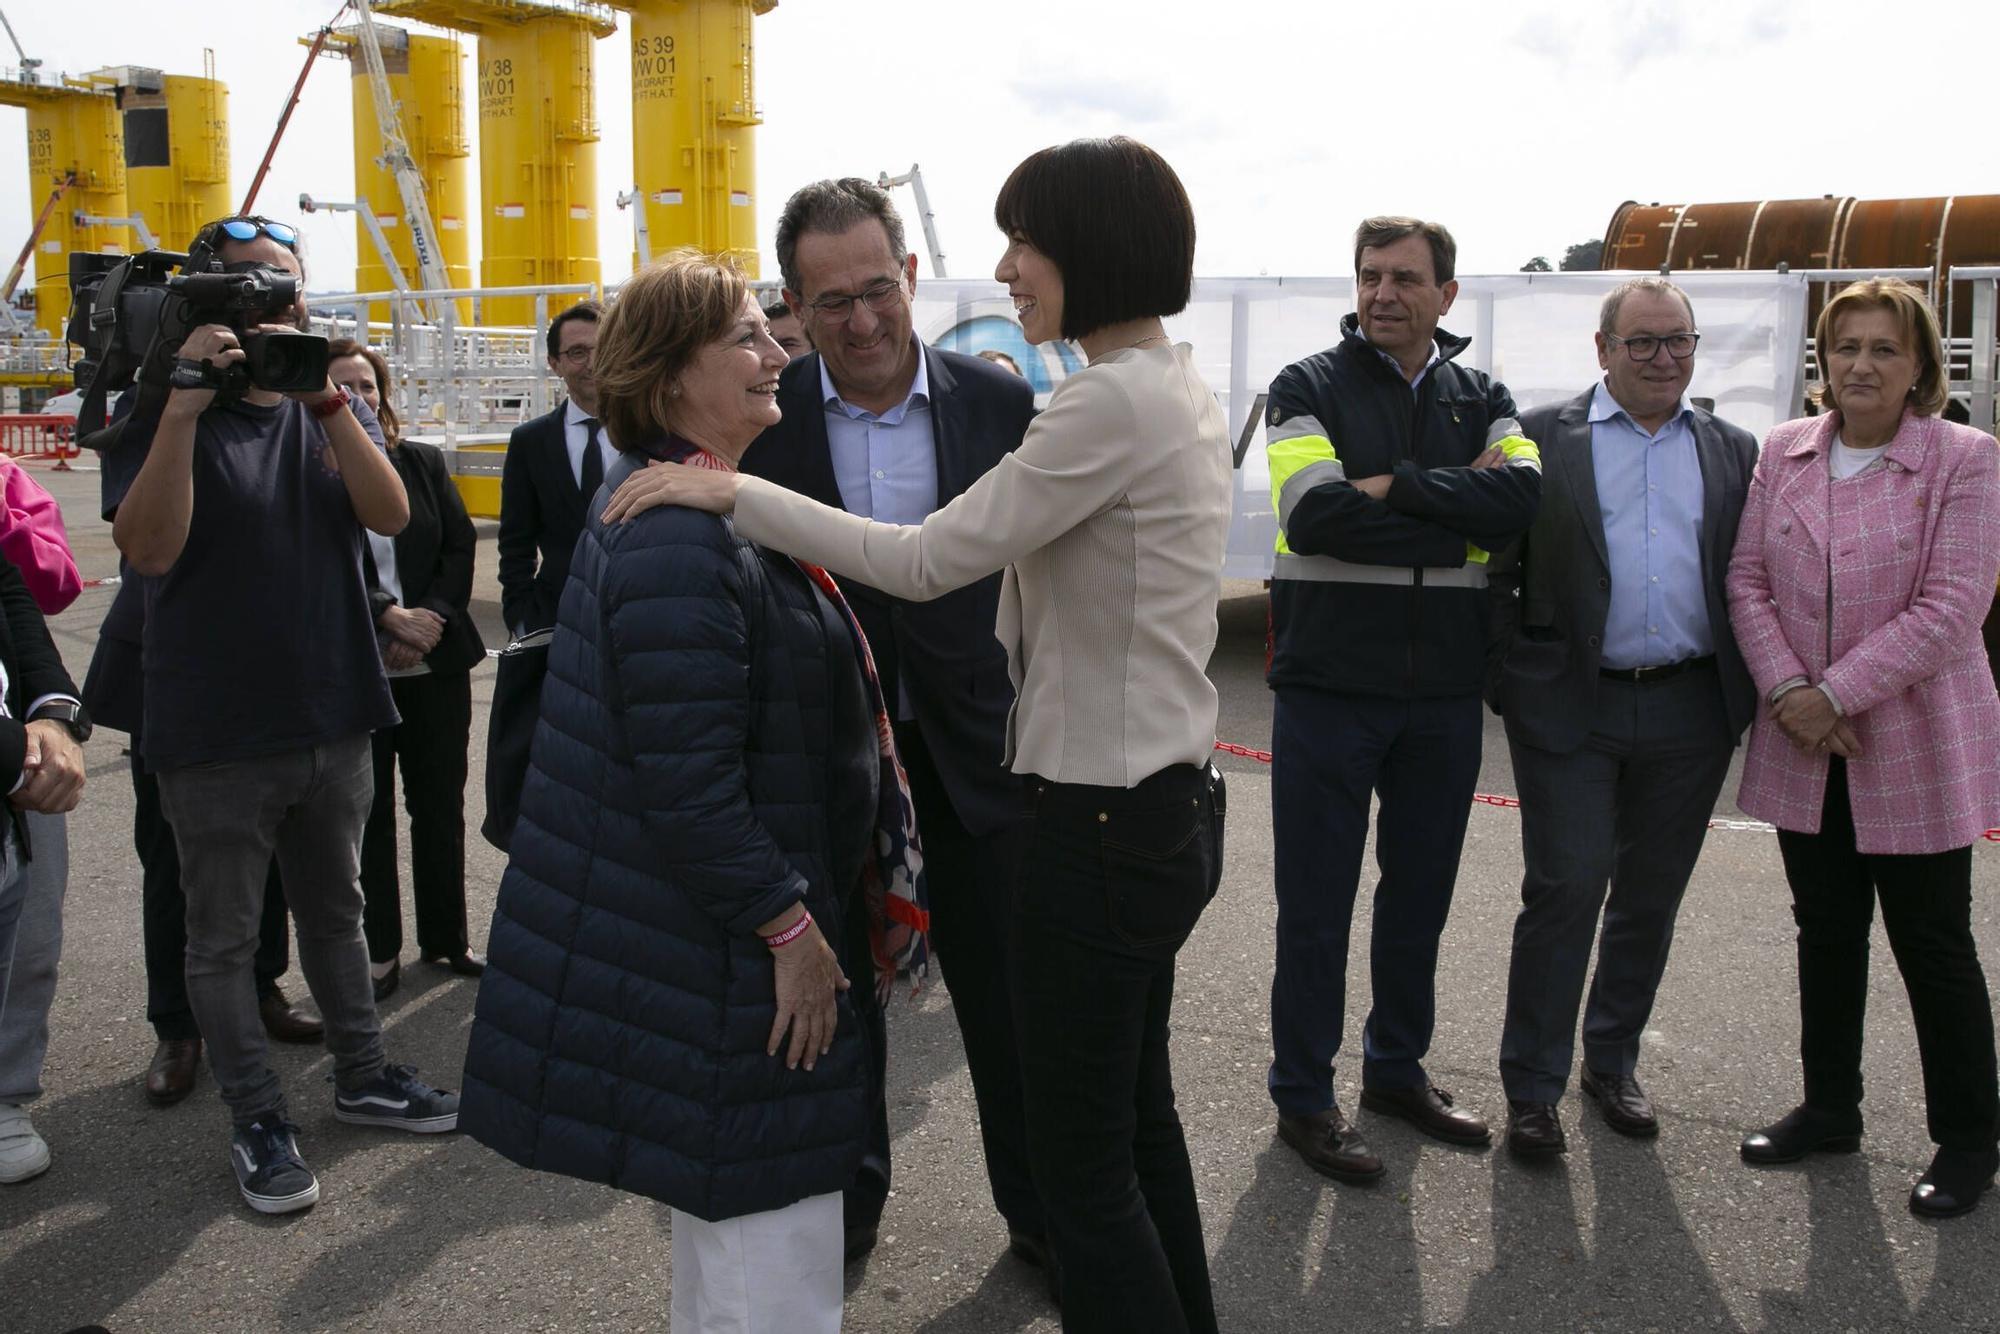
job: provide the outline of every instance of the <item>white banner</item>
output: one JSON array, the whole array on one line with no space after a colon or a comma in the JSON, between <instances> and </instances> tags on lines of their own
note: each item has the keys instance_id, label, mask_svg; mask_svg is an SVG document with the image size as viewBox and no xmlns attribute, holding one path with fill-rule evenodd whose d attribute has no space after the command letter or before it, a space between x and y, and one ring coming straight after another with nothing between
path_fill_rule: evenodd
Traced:
<instances>
[{"instance_id":1,"label":"white banner","mask_svg":"<svg viewBox=\"0 0 2000 1334\"><path fill-rule=\"evenodd\" d=\"M1199 367L1223 406L1235 445L1251 432L1237 476L1237 504L1224 574L1233 578L1268 578L1277 531L1269 500L1261 421L1250 421L1257 399L1284 365L1338 341L1340 320L1353 309L1351 278L1197 279L1189 310L1167 322L1172 338L1193 344ZM1632 274L1592 272L1466 276L1442 328L1473 340L1461 362L1497 375L1524 409L1573 397L1600 378L1593 341L1602 294ZM1803 275L1715 271L1674 274L1693 301L1702 339L1689 396L1712 400L1717 414L1760 437L1791 414L1800 388L1807 292ZM999 351L1011 358L1043 399L1066 374L1084 364L1079 350L1067 344L1026 345L999 283L945 279L919 281L915 310L916 332L927 342L960 352Z\"/></svg>"}]
</instances>

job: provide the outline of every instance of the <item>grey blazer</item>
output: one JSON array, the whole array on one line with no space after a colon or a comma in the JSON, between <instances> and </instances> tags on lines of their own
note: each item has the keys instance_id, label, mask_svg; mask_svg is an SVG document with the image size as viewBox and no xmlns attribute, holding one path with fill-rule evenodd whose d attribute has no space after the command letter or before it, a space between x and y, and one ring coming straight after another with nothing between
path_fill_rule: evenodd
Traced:
<instances>
[{"instance_id":1,"label":"grey blazer","mask_svg":"<svg viewBox=\"0 0 2000 1334\"><path fill-rule=\"evenodd\" d=\"M1487 697L1514 740L1558 754L1573 751L1588 735L1599 676L1601 645L1610 599L1610 571L1595 479L1588 414L1595 386L1565 404L1534 409L1521 415L1523 433L1539 444L1543 466L1542 501L1535 523L1521 541L1493 558L1488 575L1494 614ZM1704 485L1702 563L1707 605L1732 745L1740 739L1755 713L1755 689L1734 640L1723 584L1757 453L1756 440L1747 432L1695 407L1692 426Z\"/></svg>"}]
</instances>

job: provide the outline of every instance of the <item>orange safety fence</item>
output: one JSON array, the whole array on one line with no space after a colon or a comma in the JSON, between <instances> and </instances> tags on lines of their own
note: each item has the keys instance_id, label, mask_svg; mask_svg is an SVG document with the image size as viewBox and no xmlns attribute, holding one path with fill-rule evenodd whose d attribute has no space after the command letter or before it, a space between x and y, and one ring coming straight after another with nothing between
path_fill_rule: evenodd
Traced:
<instances>
[{"instance_id":1,"label":"orange safety fence","mask_svg":"<svg viewBox=\"0 0 2000 1334\"><path fill-rule=\"evenodd\" d=\"M79 456L76 441L76 418L73 414L0 414L0 452L17 460L54 460L56 470L69 470L69 460Z\"/></svg>"}]
</instances>

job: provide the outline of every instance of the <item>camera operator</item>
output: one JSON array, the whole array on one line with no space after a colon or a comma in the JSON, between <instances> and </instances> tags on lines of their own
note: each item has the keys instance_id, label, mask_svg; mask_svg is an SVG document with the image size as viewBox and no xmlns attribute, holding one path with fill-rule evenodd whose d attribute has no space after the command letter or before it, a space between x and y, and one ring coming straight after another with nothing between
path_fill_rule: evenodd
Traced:
<instances>
[{"instance_id":1,"label":"camera operator","mask_svg":"<svg viewBox=\"0 0 2000 1334\"><path fill-rule=\"evenodd\" d=\"M383 450L372 413L329 382L291 393L253 387L219 395L212 386L245 362L244 337L305 320L302 298L292 310L193 328L180 343L174 386L154 420L135 412L106 466L132 478L115 504L114 539L134 570L149 577L144 635L144 761L158 776L162 803L178 844L187 909L187 991L234 1127L230 1156L244 1200L263 1213L291 1212L317 1202L319 1183L299 1156L281 1085L267 1062L252 976L267 866L275 853L297 931L300 965L325 1021L325 1042L335 1061L335 1119L425 1133L455 1129L458 1099L385 1062L361 929L359 843L372 795L370 733L397 720L377 649L361 565L361 528L392 536L408 521L407 495ZM204 227L190 253L216 255L225 271L303 280L293 228L260 218L229 218Z\"/></svg>"}]
</instances>

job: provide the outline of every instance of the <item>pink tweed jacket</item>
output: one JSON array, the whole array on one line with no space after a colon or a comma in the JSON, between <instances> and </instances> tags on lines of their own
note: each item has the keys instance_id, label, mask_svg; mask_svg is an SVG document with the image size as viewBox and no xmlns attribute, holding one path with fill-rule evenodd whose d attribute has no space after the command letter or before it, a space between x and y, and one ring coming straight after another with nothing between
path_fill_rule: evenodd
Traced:
<instances>
[{"instance_id":1,"label":"pink tweed jacket","mask_svg":"<svg viewBox=\"0 0 2000 1334\"><path fill-rule=\"evenodd\" d=\"M1833 482L1826 463L1840 418L1831 414L1781 424L1767 437L1748 495L1727 580L1732 625L1760 695L1796 675L1827 686L1845 710L1862 751L1849 765L1849 784L1859 852L1894 854L1932 853L1963 847L2000 822L2000 699L1983 650L1980 629L2000 574L2000 449L1990 434L1908 413L1881 461L1860 475ZM1793 832L1819 832L1828 764L1826 753L1801 754L1766 716L1752 727L1739 798L1743 810Z\"/></svg>"}]
</instances>

